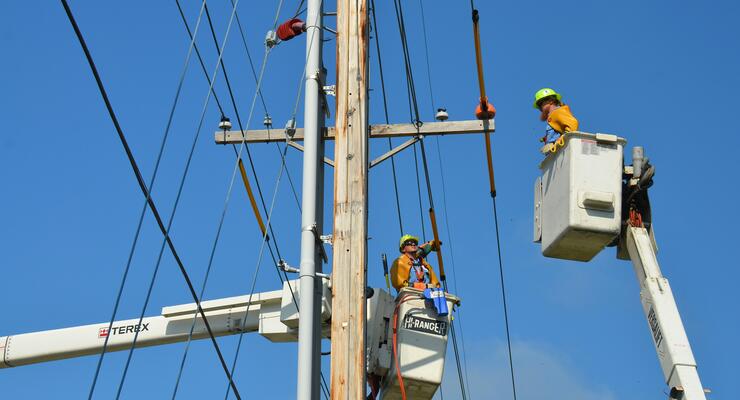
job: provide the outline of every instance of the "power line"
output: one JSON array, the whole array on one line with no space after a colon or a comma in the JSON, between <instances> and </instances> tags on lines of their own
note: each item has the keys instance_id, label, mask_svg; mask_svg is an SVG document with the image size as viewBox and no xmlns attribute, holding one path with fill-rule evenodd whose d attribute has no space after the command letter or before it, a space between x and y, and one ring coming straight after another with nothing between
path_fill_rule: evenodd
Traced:
<instances>
[{"instance_id":1,"label":"power line","mask_svg":"<svg viewBox=\"0 0 740 400\"><path fill-rule=\"evenodd\" d=\"M495 196L492 196L493 206L493 213L495 224L496 239L500 278L500 282L502 293L502 297L507 343L510 370L513 395L514 400L516 400L517 396L514 370L509 326L508 311L505 288L505 283L501 251L499 231L499 226L497 213L496 200Z\"/></svg>"},{"instance_id":2,"label":"power line","mask_svg":"<svg viewBox=\"0 0 740 400\"><path fill-rule=\"evenodd\" d=\"M238 392L231 375L228 370L223 356L206 317L188 274L163 223L158 211L140 171L110 102L108 96L86 43L66 0L61 0L62 4L79 41L95 79L99 90L106 106L107 110L126 153L140 188L145 197L147 202L168 245L177 263L181 273L187 284L190 292L202 317L207 330L218 356L222 366L229 380L229 383L236 393ZM92 389L90 395L92 398Z\"/></svg>"},{"instance_id":3,"label":"power line","mask_svg":"<svg viewBox=\"0 0 740 400\"><path fill-rule=\"evenodd\" d=\"M217 101L218 106L222 116L225 114L216 95L216 93L211 83L211 80L205 68L205 64L196 44L195 46L196 54L200 63L203 74L209 84L212 93L214 97ZM179 0L176 0L180 14L181 18L190 37L192 37L189 26L186 20L179 2ZM247 49L247 53L253 73L255 78L255 83L258 80L256 74L254 74L254 67L251 61L251 56L248 51L242 30L242 40L245 44L245 48ZM268 248L276 265L277 265L276 259L273 253L272 246L271 248L268 244ZM256 91L259 93L265 111L267 111L265 103L260 90ZM234 151L238 161L241 159L236 149L236 146L232 145L232 148ZM255 173L255 180L259 190L259 179ZM238 14L239 13L235 14L238 27L240 26ZM285 159L284 154L281 154L281 160L285 165ZM271 233L274 240L275 238L274 233L270 225L270 235ZM216 40L216 46L217 54L221 54L218 48L218 43ZM295 189L291 183L291 187L296 198ZM238 118L238 108L235 106L234 108ZM275 245L279 256L279 250L275 241ZM290 177L286 170L286 174L290 181ZM259 210L255 210L255 214L259 214ZM278 270L278 275L280 278L281 283L282 281L282 277L280 277ZM252 170L254 174L254 168L252 163ZM264 209L264 201L262 198L263 207ZM232 1L232 6L234 5L233 0ZM259 219L259 215L255 216ZM267 239L269 240L269 235ZM269 132L269 126L268 129Z\"/></svg>"},{"instance_id":4,"label":"power line","mask_svg":"<svg viewBox=\"0 0 740 400\"><path fill-rule=\"evenodd\" d=\"M247 44L245 34L238 13L236 16L237 25L242 43L245 51L252 75L255 81L257 81L257 76L252 57ZM289 183L290 188L297 205L298 210L301 211L301 206L294 183L287 165L285 168L285 173ZM286 152L281 150L279 145L276 141L275 146L278 152L281 156L281 162L285 165L285 156ZM260 90L259 94L262 105L266 116L270 116L262 93ZM265 127L269 130L271 129L269 125ZM233 144L231 148L234 148Z\"/></svg>"},{"instance_id":5,"label":"power line","mask_svg":"<svg viewBox=\"0 0 740 400\"><path fill-rule=\"evenodd\" d=\"M375 10L376 8L374 0L371 0L371 11L373 22L372 26L375 32L375 39L378 61L380 77L385 119L386 124L390 124L388 111L387 98L386 94L380 47L379 28L377 23ZM391 163L397 214L399 224L400 234L404 234L403 224L402 220L399 195L395 161L395 156L391 156ZM388 141L389 150L393 149L392 139L389 136Z\"/></svg>"},{"instance_id":6,"label":"power line","mask_svg":"<svg viewBox=\"0 0 740 400\"><path fill-rule=\"evenodd\" d=\"M404 57L407 85L407 90L413 103L414 117L414 122L418 130L421 125L418 106L414 84L412 69L405 28L402 6L399 0L394 0L394 3ZM435 223L433 199L426 155L423 138L419 140L422 157L428 196L430 204L430 216L432 219L432 225L435 235L435 240L438 240ZM463 378L463 373L460 362L460 358L457 344L454 320L451 326L451 334L453 342L453 346L462 398L466 400L465 382ZM440 265L440 275L446 292L448 291L446 277L441 265L442 259L441 254L438 254ZM419 198L421 198L421 191L419 187ZM417 188L418 186L418 171L417 169Z\"/></svg>"},{"instance_id":7,"label":"power line","mask_svg":"<svg viewBox=\"0 0 740 400\"><path fill-rule=\"evenodd\" d=\"M413 148L414 162L416 183L417 185L417 190L419 207L418 207L420 219L423 240L426 241L426 236L424 219L423 210L421 189L421 185L419 175L419 163L417 153L417 143L414 143Z\"/></svg>"},{"instance_id":8,"label":"power line","mask_svg":"<svg viewBox=\"0 0 740 400\"><path fill-rule=\"evenodd\" d=\"M218 70L220 64L226 78L228 77L224 66L222 57L223 51L223 45L220 50L218 43L210 16L207 9L207 4L204 8L209 19L209 26L210 26L217 52L219 62L216 67ZM249 120L247 126L251 122L251 118L253 114L254 104L258 95L262 98L260 89L261 85L261 81L269 52L266 52L260 77L258 81L255 93L249 115ZM193 337L189 336L188 344L185 349L178 373L176 384L173 393L173 398L176 396L177 390L187 354L189 347L189 341ZM242 133L242 135L244 131L238 111L230 84L226 84L229 90L230 96ZM207 73L205 70L203 61L199 51L197 53L198 57L202 67L205 76L209 83L209 94L212 93L215 95L215 91L213 88L213 80L209 78ZM254 173L255 179L263 206L265 208L265 204L259 184L259 181L256 174L249 150L247 149L248 154L253 173ZM181 17L189 34L191 33L187 23L178 0L176 0ZM232 21L235 16L238 20L238 15L236 15L236 3L232 1L232 15L229 24L229 29L230 29ZM237 162L237 166L241 164L241 159L240 154L244 143L243 141L238 152L236 150L234 145L233 147L236 154ZM276 266L278 266L274 255L272 252L272 248L268 246L269 249ZM267 224L274 239L275 236L271 226L272 225ZM263 240L268 240L269 238L265 232L263 232ZM276 268L276 272L278 272L279 281L283 282L283 280ZM221 225L219 225L219 229L216 240L217 243ZM233 176L232 179L229 190L229 194L233 183ZM274 242L277 250L279 255L279 250L276 242ZM283 161L282 165L284 166L284 153L281 158ZM239 393L235 391L235 395L239 398ZM223 108L220 109L223 116ZM233 375L233 366L231 374ZM225 36L224 42L225 44L226 37ZM208 269L210 271L210 263ZM232 389L230 385L228 389ZM264 100L262 100L265 107ZM225 216L225 209L223 214ZM227 204L228 202L228 196L227 198ZM259 212L256 209L255 212ZM223 222L223 218L221 222ZM205 286L203 288L204 291ZM214 248L215 250L215 243Z\"/></svg>"},{"instance_id":9,"label":"power line","mask_svg":"<svg viewBox=\"0 0 740 400\"><path fill-rule=\"evenodd\" d=\"M238 14L234 14L236 15L237 24L241 33L242 41L244 45L248 60L257 84L257 88L248 119L247 126L249 126L253 113L254 103L258 95L267 114L267 109L260 87L266 64L269 53L269 49L266 51L259 78L257 78L252 60L241 25ZM270 220L272 209L272 205L269 212L266 208L259 185L259 181L252 161L248 146L246 146L246 142L243 140L237 153L235 146L232 146L236 154L238 163L239 165L240 156L242 149L246 147L247 152L258 189L265 213L268 213L268 223L267 225L273 238L275 237ZM228 78L226 78L227 84L227 88L233 105L242 135L243 135L245 131L242 125L241 120L232 91L231 86L228 82ZM285 170L286 175L291 182L291 187L293 190L294 195L297 201L297 196L285 163L285 153L287 150L287 145L280 155L282 163L281 164L280 175ZM217 45L217 41L213 24L206 5L206 14L214 41ZM237 349L231 369L233 373L239 353L242 341L242 335L240 335L239 343ZM288 281L288 287L295 303L296 297L288 279L287 274L283 272L286 281ZM327 390L325 380L322 373L321 377L323 385L322 388L324 391L325 396L329 397L328 388ZM182 369L187 352L188 345L181 364L181 369L178 375L178 383L182 372ZM277 268L277 260L268 243L268 249ZM278 7L273 28L277 25L277 16L279 13L282 6L282 0ZM276 238L273 243L277 252L278 258L281 258ZM228 76L225 69L225 65L222 61L221 67L226 77ZM266 235L266 232L263 232L263 240L265 241L269 240L269 236ZM293 112L293 118L295 117L298 101L297 97L296 103L296 107ZM282 277L278 274L281 282L283 282ZM233 174L231 184L233 184L234 175ZM227 389L226 397L228 397L229 392ZM279 151L279 147L276 143L277 150ZM275 192L274 197L277 193L277 186ZM299 89L298 98L301 92ZM233 6L234 4L233 0L231 2ZM298 205L299 211L300 209L300 205ZM226 208L228 201L225 205ZM276 184L279 184L279 180ZM231 190L231 185L229 190Z\"/></svg>"},{"instance_id":10,"label":"power line","mask_svg":"<svg viewBox=\"0 0 740 400\"><path fill-rule=\"evenodd\" d=\"M240 130L244 131L244 127L236 104L235 98L225 65L225 61L222 58L221 67L227 89L237 120ZM206 3L205 10L206 16L212 37L217 50L218 50L218 42L210 13ZM299 211L300 209L297 194L288 170L286 169L286 173L288 177L293 194L297 202ZM260 89L257 93L261 101L264 110L267 115L267 107ZM285 156L280 152L279 145L276 143L278 154L280 154L282 163L285 164ZM256 173L252 167L258 189L261 193L260 187ZM241 33L243 34L240 21L237 14L237 24ZM247 153L251 166L252 164L251 152L247 148ZM251 55L247 52L250 63L251 64ZM236 154L236 148L233 144L232 147ZM254 74L254 68L252 64L252 73ZM231 2L233 7L234 3L233 0Z\"/></svg>"},{"instance_id":11,"label":"power line","mask_svg":"<svg viewBox=\"0 0 740 400\"><path fill-rule=\"evenodd\" d=\"M453 284L456 293L459 293L457 286L456 270L454 259L454 251L452 237L448 215L446 191L446 187L440 141L439 136L435 137L439 168L442 190L442 201L447 239L448 245L450 249L449 253L452 266ZM436 117L434 95L433 91L431 67L429 59L429 49L425 14L424 11L423 1L419 0L419 5L421 16L426 68L427 70L427 78L430 97L430 104L433 117ZM468 372L464 335L462 313L458 308L458 323L460 330L460 335L462 346L462 353L466 385L469 393L471 387L468 378ZM452 341L456 341L455 336Z\"/></svg>"},{"instance_id":12,"label":"power line","mask_svg":"<svg viewBox=\"0 0 740 400\"><path fill-rule=\"evenodd\" d=\"M500 274L500 282L506 334L509 365L510 369L513 399L517 400L515 373L513 363L512 350L506 293L505 284L504 271L501 252L499 225L497 211L495 182L494 181L493 164L489 132L487 126L484 135L489 177L490 195L492 200L494 221L496 237L499 270ZM476 63L481 101L480 107L483 113L486 113L485 107L490 106L485 95L485 86L483 78L482 58L480 45L479 32L479 15L478 11L475 7L473 0L470 0L471 15L473 24L474 40L476 55Z\"/></svg>"},{"instance_id":13,"label":"power line","mask_svg":"<svg viewBox=\"0 0 740 400\"><path fill-rule=\"evenodd\" d=\"M212 86L215 82L219 66L223 67L222 62L222 57L218 57L213 77L203 105L198 126L191 146L176 197L167 227L167 232L171 229L181 197L185 182L188 175L198 139L200 135L210 99ZM165 241L163 241L149 285L144 304L140 314L138 323L141 324L146 312L148 306L165 249ZM120 398L121 393L139 334L138 330L134 336L131 349L129 351L117 392L116 399ZM224 39L221 45L221 54L225 47L231 28L234 16L235 8L232 12ZM204 1L203 5L207 15L207 6ZM209 261L208 269L210 270L211 264Z\"/></svg>"},{"instance_id":14,"label":"power line","mask_svg":"<svg viewBox=\"0 0 740 400\"><path fill-rule=\"evenodd\" d=\"M185 76L194 44L194 38L192 35L190 45L178 84L174 100L169 115L162 141L149 184L149 188L153 190L154 184L158 173L161 160L167 140L169 132L184 81ZM126 282L140 234L147 208L147 201L145 201L142 207L134 237L116 298L111 317L108 326L108 332L110 332L119 308L122 297L123 290ZM110 335L106 335L102 350L98 359L94 376L88 396L88 399L92 397L102 365L102 361L107 349ZM196 28L196 33L202 16L203 6L200 11Z\"/></svg>"}]
</instances>

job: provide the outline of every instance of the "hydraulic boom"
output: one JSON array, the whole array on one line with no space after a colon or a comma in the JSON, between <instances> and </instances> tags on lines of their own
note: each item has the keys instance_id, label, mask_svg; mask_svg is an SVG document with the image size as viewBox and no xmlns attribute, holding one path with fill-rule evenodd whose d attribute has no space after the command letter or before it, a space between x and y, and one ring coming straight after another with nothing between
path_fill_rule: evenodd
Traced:
<instances>
[{"instance_id":1,"label":"hydraulic boom","mask_svg":"<svg viewBox=\"0 0 740 400\"><path fill-rule=\"evenodd\" d=\"M652 233L652 222L648 190L652 186L655 169L644 156L642 147L633 147L632 166L625 166L623 162L623 147L626 142L622 137L600 133L570 132L563 136L563 146L546 155L540 166L543 175L535 182L535 218L534 241L541 243L543 256L580 261L589 261L608 245L617 245L617 258L631 260L639 283L641 300L653 341L669 391L669 399L682 400L705 400L705 391L700 382L694 357L668 280L662 274L656 258L657 249Z\"/></svg>"},{"instance_id":2,"label":"hydraulic boom","mask_svg":"<svg viewBox=\"0 0 740 400\"><path fill-rule=\"evenodd\" d=\"M626 246L640 285L640 295L644 313L651 331L655 348L667 383L670 388L670 398L684 400L702 400L706 398L697 370L697 366L668 280L662 274L656 256L656 248L647 230L643 226L636 227L627 227Z\"/></svg>"}]
</instances>

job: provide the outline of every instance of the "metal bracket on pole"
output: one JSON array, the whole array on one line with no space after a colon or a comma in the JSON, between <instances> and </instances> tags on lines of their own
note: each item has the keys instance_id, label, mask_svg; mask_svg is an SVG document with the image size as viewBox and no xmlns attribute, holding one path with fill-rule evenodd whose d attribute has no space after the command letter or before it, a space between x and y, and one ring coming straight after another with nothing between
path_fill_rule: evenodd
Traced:
<instances>
[{"instance_id":1,"label":"metal bracket on pole","mask_svg":"<svg viewBox=\"0 0 740 400\"><path fill-rule=\"evenodd\" d=\"M336 96L336 85L324 85L322 88L325 95L332 96Z\"/></svg>"},{"instance_id":2,"label":"metal bracket on pole","mask_svg":"<svg viewBox=\"0 0 740 400\"><path fill-rule=\"evenodd\" d=\"M410 139L398 146L387 152L375 159L370 162L370 168L375 166L405 149L419 141L422 136L420 135Z\"/></svg>"},{"instance_id":3,"label":"metal bracket on pole","mask_svg":"<svg viewBox=\"0 0 740 400\"><path fill-rule=\"evenodd\" d=\"M332 234L329 234L325 235L321 235L320 238L321 240L324 244L333 245L333 236Z\"/></svg>"},{"instance_id":4,"label":"metal bracket on pole","mask_svg":"<svg viewBox=\"0 0 740 400\"><path fill-rule=\"evenodd\" d=\"M283 260L279 260L278 263L278 268L283 271L287 273L296 273L300 274L300 269L298 268L293 267L288 264ZM330 275L318 272L314 272L313 276L328 280L332 280Z\"/></svg>"},{"instance_id":5,"label":"metal bracket on pole","mask_svg":"<svg viewBox=\"0 0 740 400\"><path fill-rule=\"evenodd\" d=\"M320 252L320 255L324 263L328 263L328 257L323 246L324 243L321 236L318 231L316 224L313 224L311 228L311 232L313 233L315 239L316 245Z\"/></svg>"}]
</instances>

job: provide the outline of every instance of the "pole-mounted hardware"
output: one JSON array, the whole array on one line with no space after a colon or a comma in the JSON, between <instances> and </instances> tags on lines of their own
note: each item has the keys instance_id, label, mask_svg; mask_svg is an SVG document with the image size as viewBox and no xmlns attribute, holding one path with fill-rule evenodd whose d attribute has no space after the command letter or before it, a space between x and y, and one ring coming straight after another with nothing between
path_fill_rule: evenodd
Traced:
<instances>
[{"instance_id":1,"label":"pole-mounted hardware","mask_svg":"<svg viewBox=\"0 0 740 400\"><path fill-rule=\"evenodd\" d=\"M322 238L323 236L319 234L317 227L318 226L314 223L311 227L310 229L314 236L316 247L319 249L320 255L324 263L328 263L328 257L326 252L323 246L324 242Z\"/></svg>"},{"instance_id":2,"label":"pole-mounted hardware","mask_svg":"<svg viewBox=\"0 0 740 400\"><path fill-rule=\"evenodd\" d=\"M278 268L283 271L287 273L296 273L300 274L300 269L291 266L282 259L278 261ZM314 272L313 276L318 277L329 280L331 280L331 276L330 275L318 272Z\"/></svg>"}]
</instances>

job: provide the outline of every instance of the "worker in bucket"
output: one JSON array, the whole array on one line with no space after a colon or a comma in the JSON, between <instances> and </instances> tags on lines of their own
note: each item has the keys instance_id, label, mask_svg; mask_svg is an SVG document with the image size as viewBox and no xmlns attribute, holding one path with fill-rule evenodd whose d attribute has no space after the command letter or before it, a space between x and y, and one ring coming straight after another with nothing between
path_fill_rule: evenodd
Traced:
<instances>
[{"instance_id":1,"label":"worker in bucket","mask_svg":"<svg viewBox=\"0 0 740 400\"><path fill-rule=\"evenodd\" d=\"M540 117L540 121L546 121L548 125L545 135L540 140L545 143L541 150L543 153L554 152L560 146L564 144L562 137L566 133L578 130L578 121L571 112L569 106L562 103L562 96L554 90L550 88L542 88L535 93L535 98L533 106L541 112Z\"/></svg>"},{"instance_id":2,"label":"worker in bucket","mask_svg":"<svg viewBox=\"0 0 740 400\"><path fill-rule=\"evenodd\" d=\"M431 266L426 262L425 257L432 251L438 251L434 241L418 246L419 239L414 236L406 234L401 237L399 244L399 249L402 254L393 262L390 273L393 287L398 291L405 287L413 287L419 289L425 289L429 287L439 288L440 284Z\"/></svg>"}]
</instances>

